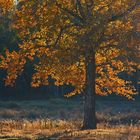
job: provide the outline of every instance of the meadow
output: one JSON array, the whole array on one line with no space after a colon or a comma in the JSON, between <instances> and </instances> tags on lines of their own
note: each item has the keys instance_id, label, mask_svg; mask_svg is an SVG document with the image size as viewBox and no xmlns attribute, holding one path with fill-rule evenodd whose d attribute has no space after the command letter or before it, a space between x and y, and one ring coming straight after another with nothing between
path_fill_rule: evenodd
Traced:
<instances>
[{"instance_id":1,"label":"meadow","mask_svg":"<svg viewBox=\"0 0 140 140\"><path fill-rule=\"evenodd\" d=\"M83 114L83 101L74 99L48 99L50 100L22 101L0 101L0 140L51 140L56 139L60 140L64 139L69 140L111 140L140 140L140 104L138 101L108 100L98 100L96 103L96 110L98 126L98 130L88 130L82 131L81 129Z\"/></svg>"}]
</instances>

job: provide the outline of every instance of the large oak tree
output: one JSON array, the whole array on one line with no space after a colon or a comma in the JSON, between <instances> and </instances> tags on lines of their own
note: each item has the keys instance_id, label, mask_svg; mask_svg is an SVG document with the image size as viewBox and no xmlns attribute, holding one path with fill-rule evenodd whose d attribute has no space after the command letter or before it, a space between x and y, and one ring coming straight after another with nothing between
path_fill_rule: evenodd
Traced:
<instances>
[{"instance_id":1,"label":"large oak tree","mask_svg":"<svg viewBox=\"0 0 140 140\"><path fill-rule=\"evenodd\" d=\"M76 89L71 93L69 93L65 96L71 96L76 94L83 93L85 102L84 107L84 114L83 129L96 129L95 104L95 94L106 95L113 93L123 96L125 96L130 99L136 92L130 81L122 79L119 75L121 72L125 72L129 74L135 71L135 68L139 66L138 56L138 47L130 42L134 30L132 21L135 10L140 4L139 0L79 0L29 0L21 0L18 4L12 27L17 30L20 38L19 51L14 51L12 52L6 51L6 57L1 56L1 63L0 67L8 71L7 72L6 85L14 85L14 81L16 80L17 76L21 74L27 61L30 60L35 62L34 68L35 72L32 78L32 86L48 85L48 77L51 76L55 81L55 85L72 84Z\"/></svg>"}]
</instances>

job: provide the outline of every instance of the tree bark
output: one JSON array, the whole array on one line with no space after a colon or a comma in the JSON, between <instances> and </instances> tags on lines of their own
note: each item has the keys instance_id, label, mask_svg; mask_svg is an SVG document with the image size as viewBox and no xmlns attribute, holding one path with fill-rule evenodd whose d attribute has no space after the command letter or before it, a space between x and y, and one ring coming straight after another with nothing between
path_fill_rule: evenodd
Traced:
<instances>
[{"instance_id":1,"label":"tree bark","mask_svg":"<svg viewBox=\"0 0 140 140\"><path fill-rule=\"evenodd\" d=\"M95 53L91 53L93 54L90 56L86 56L86 85L85 89L84 102L84 118L83 125L82 129L95 129L97 128L95 109L95 94L96 96L95 90L95 86L96 72L95 57Z\"/></svg>"}]
</instances>

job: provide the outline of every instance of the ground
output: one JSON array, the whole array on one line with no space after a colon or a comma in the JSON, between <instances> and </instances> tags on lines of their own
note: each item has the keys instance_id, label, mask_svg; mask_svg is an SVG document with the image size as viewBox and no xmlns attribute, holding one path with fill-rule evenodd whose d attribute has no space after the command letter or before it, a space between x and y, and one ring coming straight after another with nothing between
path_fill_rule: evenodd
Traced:
<instances>
[{"instance_id":1,"label":"ground","mask_svg":"<svg viewBox=\"0 0 140 140\"><path fill-rule=\"evenodd\" d=\"M48 99L50 100L38 101L16 101L0 102L0 140L49 140L53 139L64 140L62 139L71 140L129 140L140 140L140 105L139 101L115 100L100 100L96 102L96 110L98 125L98 130L88 130L84 131L80 130L82 124L83 112L83 104L82 100L78 99Z\"/></svg>"}]
</instances>

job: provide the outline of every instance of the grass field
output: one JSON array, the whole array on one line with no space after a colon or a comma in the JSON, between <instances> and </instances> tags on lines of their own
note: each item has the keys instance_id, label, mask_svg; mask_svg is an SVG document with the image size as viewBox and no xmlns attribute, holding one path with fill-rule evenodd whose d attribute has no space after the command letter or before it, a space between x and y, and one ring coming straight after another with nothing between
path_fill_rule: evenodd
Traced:
<instances>
[{"instance_id":1,"label":"grass field","mask_svg":"<svg viewBox=\"0 0 140 140\"><path fill-rule=\"evenodd\" d=\"M11 101L7 102L0 102L0 140L48 140L59 139L59 140L63 139L70 140L68 139L81 140L136 140L140 140L140 102L136 101L135 102L123 101L112 101L114 100L106 101L107 100L101 101L97 101L96 106L97 106L96 110L98 125L98 130L91 130L81 131L80 129L82 124L83 112L83 102L78 100L64 99L51 99L46 101L23 101L15 102Z\"/></svg>"}]
</instances>

